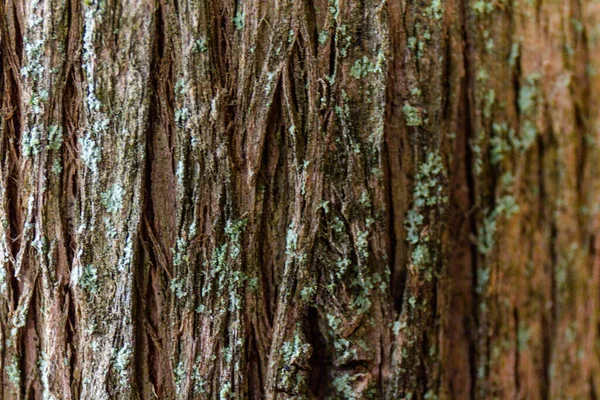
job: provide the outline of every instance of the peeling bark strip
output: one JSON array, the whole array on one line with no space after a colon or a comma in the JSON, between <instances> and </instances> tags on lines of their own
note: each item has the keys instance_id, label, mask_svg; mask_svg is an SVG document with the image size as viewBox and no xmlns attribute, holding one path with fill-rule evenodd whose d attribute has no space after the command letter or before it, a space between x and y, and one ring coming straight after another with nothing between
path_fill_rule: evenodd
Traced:
<instances>
[{"instance_id":1,"label":"peeling bark strip","mask_svg":"<svg viewBox=\"0 0 600 400\"><path fill-rule=\"evenodd\" d=\"M167 0L7 0L0 3L0 399L378 399L597 398L600 392L599 316L600 274L598 135L600 6L591 2L453 0L424 2L316 0L173 1Z\"/></svg>"}]
</instances>

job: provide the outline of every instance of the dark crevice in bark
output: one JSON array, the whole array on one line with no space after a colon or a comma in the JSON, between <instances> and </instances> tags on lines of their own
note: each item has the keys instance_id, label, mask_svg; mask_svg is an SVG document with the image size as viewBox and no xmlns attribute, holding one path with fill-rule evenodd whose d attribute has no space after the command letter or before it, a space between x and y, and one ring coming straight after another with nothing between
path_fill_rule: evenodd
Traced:
<instances>
[{"instance_id":1,"label":"dark crevice in bark","mask_svg":"<svg viewBox=\"0 0 600 400\"><path fill-rule=\"evenodd\" d=\"M587 156L588 152L587 149L586 136L588 131L586 125L584 112L579 105L575 105L575 131L578 137L577 152L576 177L576 189L579 200L579 204L586 204L587 200L585 198L588 188L585 183L586 174ZM580 217L582 217L581 213L577 213L581 223L585 225L585 221Z\"/></svg>"},{"instance_id":2,"label":"dark crevice in bark","mask_svg":"<svg viewBox=\"0 0 600 400\"><path fill-rule=\"evenodd\" d=\"M577 150L576 179L579 204L587 204L586 195L590 189L586 184L587 172L586 167L589 163L589 147L587 143L589 132L593 131L590 126L590 90L593 86L588 69L592 64L590 59L588 39L586 34L585 25L583 25L579 33L572 21L582 21L582 9L581 1L573 1L571 21L570 25L577 50L575 58L576 64L574 70L575 85L570 86L574 98L579 99L574 103L575 119L575 128L579 141ZM578 216L581 226L585 226L587 217L583 215L579 211Z\"/></svg>"},{"instance_id":3,"label":"dark crevice in bark","mask_svg":"<svg viewBox=\"0 0 600 400\"><path fill-rule=\"evenodd\" d=\"M65 47L67 51L64 68L65 74L65 81L62 100L62 125L65 133L64 144L61 149L62 163L62 170L60 176L60 209L65 210L61 215L62 229L66 259L67 275L70 275L77 246L75 240L75 233L77 222L80 199L79 195L80 187L78 168L78 131L81 107L80 103L81 97L80 91L81 73L81 16L80 3L75 0L70 0L66 6L68 31L65 41ZM63 299L63 308L67 314L65 321L65 357L68 361L69 368L68 375L73 398L79 397L81 383L77 372L79 368L78 362L77 351L79 340L79 323L74 292L69 282L69 277L65 276Z\"/></svg>"},{"instance_id":4,"label":"dark crevice in bark","mask_svg":"<svg viewBox=\"0 0 600 400\"><path fill-rule=\"evenodd\" d=\"M264 396L263 390L265 383L263 377L266 372L261 369L262 365L260 361L260 354L258 342L258 338L256 334L256 330L252 330L250 337L246 344L247 347L246 352L248 355L248 362L254 360L256 361L249 365L253 365L248 374L248 397L250 400L255 399L262 399Z\"/></svg>"},{"instance_id":5,"label":"dark crevice in bark","mask_svg":"<svg viewBox=\"0 0 600 400\"><path fill-rule=\"evenodd\" d=\"M166 301L169 292L165 283L170 275L170 252L175 232L175 199L173 145L174 136L173 131L174 78L171 63L171 55L170 38L166 38L165 15L166 11L160 3L154 13L155 29L152 52L150 84L150 100L148 124L146 128L146 153L144 171L144 190L139 232L139 255L134 272L134 291L133 314L135 323L134 330L136 347L134 357L136 361L135 381L141 396L155 395L161 398L169 398L172 388L171 375L168 368L170 364L166 334L168 323Z\"/></svg>"},{"instance_id":6,"label":"dark crevice in bark","mask_svg":"<svg viewBox=\"0 0 600 400\"><path fill-rule=\"evenodd\" d=\"M156 322L153 314L149 315L148 309L157 309L154 299L148 294L154 292L154 287L150 269L156 268L156 263L151 250L146 218L145 213L139 235L139 257L136 261L136 268L134 276L134 295L132 303L134 320L135 354L134 384L142 396L151 392L162 393L162 388L158 384L159 379L156 369L151 366L159 364L160 347L157 341L156 327L150 322Z\"/></svg>"},{"instance_id":7,"label":"dark crevice in bark","mask_svg":"<svg viewBox=\"0 0 600 400\"><path fill-rule=\"evenodd\" d=\"M550 399L551 389L551 370L553 354L554 336L557 327L558 317L557 313L558 291L556 277L559 258L558 259L557 243L558 231L556 219L553 211L550 215L550 225L549 242L550 260L546 268L551 280L550 285L550 301L551 307L549 313L543 313L549 317L543 318L542 323L544 334L542 338L543 349L542 362L542 381L543 385L542 389L541 398L544 400Z\"/></svg>"},{"instance_id":8,"label":"dark crevice in bark","mask_svg":"<svg viewBox=\"0 0 600 400\"><path fill-rule=\"evenodd\" d=\"M247 355L246 362L252 372L248 377L248 393L254 398L264 398L269 366L266 360L270 347L269 339L273 334L272 328L275 322L280 283L277 268L281 260L279 237L273 235L273 230L281 226L279 206L289 200L288 193L279 185L282 180L287 178L282 175L286 170L286 149L288 148L287 137L284 133L283 102L283 86L278 82L272 104L267 115L266 131L261 152L261 163L255 183L257 193L255 205L249 207L257 211L257 225L253 236L257 238L256 253L243 269L249 269L248 274L257 274L262 291L260 295L252 295L256 302L256 307L245 312L247 321L246 328L253 343ZM238 204L242 210L246 205ZM238 200L244 200L241 195Z\"/></svg>"},{"instance_id":9,"label":"dark crevice in bark","mask_svg":"<svg viewBox=\"0 0 600 400\"><path fill-rule=\"evenodd\" d=\"M211 2L207 3L207 14L212 17L207 21L209 25L207 32L211 34L211 37L216 39L209 41L209 50L211 57L211 65L214 70L212 75L214 82L222 87L232 87L228 81L230 74L226 72L232 71L229 63L229 54L231 51L231 46L226 35L226 29L229 17L225 10L219 8L223 4L220 2ZM228 108L233 108L232 104L225 103ZM229 121L226 121L226 126Z\"/></svg>"},{"instance_id":10,"label":"dark crevice in bark","mask_svg":"<svg viewBox=\"0 0 600 400\"><path fill-rule=\"evenodd\" d=\"M474 157L470 142L475 136L472 118L473 106L472 93L473 89L472 76L473 71L470 60L471 41L468 30L469 15L467 10L468 4L465 0L460 1L464 47L463 63L465 72L465 77L461 86L463 90L462 99L464 128L462 133L464 137L464 166L466 174L466 187L468 191L468 202L467 215L469 238L477 238L477 200L476 185L477 177L475 176L473 163ZM470 369L470 399L477 399L477 362L478 356L476 343L479 339L480 322L478 316L478 307L480 300L477 290L479 256L476 244L471 242L469 246L471 266L470 264L471 282L470 292L471 302L471 311L468 317L469 323L468 335L469 349L468 357Z\"/></svg>"},{"instance_id":11,"label":"dark crevice in bark","mask_svg":"<svg viewBox=\"0 0 600 400\"><path fill-rule=\"evenodd\" d=\"M38 324L37 314L38 310L38 298L37 294L38 280L34 280L32 289L33 293L29 302L27 312L26 321L21 347L22 354L20 358L21 366L21 377L22 389L25 399L37 399L42 398L42 392L39 372L38 368L39 338L37 330Z\"/></svg>"},{"instance_id":12,"label":"dark crevice in bark","mask_svg":"<svg viewBox=\"0 0 600 400\"><path fill-rule=\"evenodd\" d=\"M520 118L520 109L518 101L519 95L521 88L520 81L522 73L521 66L521 56L520 51L515 60L515 65L513 69L512 80L512 90L514 94L513 99L513 107L515 111L517 122Z\"/></svg>"},{"instance_id":13,"label":"dark crevice in bark","mask_svg":"<svg viewBox=\"0 0 600 400\"><path fill-rule=\"evenodd\" d=\"M308 341L312 347L312 353L308 363L311 367L310 381L309 386L311 395L315 398L325 398L328 376L327 377L328 369L327 361L329 358L326 352L327 346L325 338L321 335L319 313L316 307L310 307L307 312L308 328Z\"/></svg>"},{"instance_id":14,"label":"dark crevice in bark","mask_svg":"<svg viewBox=\"0 0 600 400\"><path fill-rule=\"evenodd\" d=\"M20 197L20 165L21 159L20 148L22 119L20 82L19 75L21 64L23 39L16 8L14 4L8 6L12 12L6 12L4 3L0 8L0 13L3 17L0 21L3 47L2 56L3 86L2 111L3 134L4 138L2 166L6 177L6 195L7 200L8 234L11 245L12 256L16 257L20 249L21 243L21 230L23 219ZM12 290L13 309L18 305L20 292L20 285L17 277L11 274L10 283ZM10 34L14 31L14 36Z\"/></svg>"},{"instance_id":15,"label":"dark crevice in bark","mask_svg":"<svg viewBox=\"0 0 600 400\"><path fill-rule=\"evenodd\" d=\"M75 301L73 296L73 292L69 285L65 285L65 300L67 312L68 313L65 324L66 340L65 350L67 359L69 364L69 373L70 387L74 398L78 398L80 391L80 384L79 377L75 375L78 368L77 360L78 334L78 319L75 307Z\"/></svg>"},{"instance_id":16,"label":"dark crevice in bark","mask_svg":"<svg viewBox=\"0 0 600 400\"><path fill-rule=\"evenodd\" d=\"M547 216L546 205L545 201L547 198L546 188L544 176L544 164L545 144L543 138L539 135L537 139L537 174L538 192L539 190L538 198L538 202L539 212L537 213L538 217L538 225L542 226L543 222L548 221Z\"/></svg>"},{"instance_id":17,"label":"dark crevice in bark","mask_svg":"<svg viewBox=\"0 0 600 400\"><path fill-rule=\"evenodd\" d=\"M313 37L307 39L306 41L314 46L312 50L313 54L317 56L319 45L318 39L319 33L319 27L317 17L317 13L314 0L303 0L304 8L305 12L303 16L304 21L301 25L305 24L308 34Z\"/></svg>"},{"instance_id":18,"label":"dark crevice in bark","mask_svg":"<svg viewBox=\"0 0 600 400\"><path fill-rule=\"evenodd\" d=\"M329 61L329 76L335 76L336 66L336 46L337 34L336 30L337 26L337 21L334 20L332 26L332 30L330 42ZM331 81L328 83L329 89L328 93L331 93L332 85Z\"/></svg>"},{"instance_id":19,"label":"dark crevice in bark","mask_svg":"<svg viewBox=\"0 0 600 400\"><path fill-rule=\"evenodd\" d=\"M7 234L13 259L17 259L18 254L22 247L24 218L21 200L21 166L22 156L20 152L22 120L20 77L20 71L23 49L23 37L16 5L12 4L8 6L12 12L7 13L4 4L0 7L0 25L3 49L2 53L3 89L2 108L3 152L2 167L5 178L6 216L8 220ZM29 377L28 368L31 362L32 356L30 344L32 337L28 335L28 329L31 325L31 309L26 309L25 326L20 328L15 338L13 357L18 357L18 372L20 376L20 387L14 389L20 399L27 392L24 385ZM25 257L20 266L12 264L12 270L8 270L9 277L8 281L9 291L12 295L12 304L8 306L9 312L14 312L23 300L22 295L24 284L23 277L27 278L27 261ZM33 353L34 367L36 357ZM21 305L27 307L30 305Z\"/></svg>"},{"instance_id":20,"label":"dark crevice in bark","mask_svg":"<svg viewBox=\"0 0 600 400\"><path fill-rule=\"evenodd\" d=\"M519 312L517 307L513 307L514 329L513 333L514 335L515 357L514 364L514 380L515 390L517 397L519 397L520 391L520 355L519 330L520 321Z\"/></svg>"},{"instance_id":21,"label":"dark crevice in bark","mask_svg":"<svg viewBox=\"0 0 600 400\"><path fill-rule=\"evenodd\" d=\"M78 208L80 183L77 171L78 151L78 140L77 131L79 124L80 103L81 97L79 88L81 83L81 50L79 42L81 38L81 12L78 1L70 0L67 7L67 20L68 32L65 45L67 52L65 67L65 85L63 91L62 115L63 119L62 123L65 133L65 144L62 148L62 161L61 184L63 189L61 193L61 208L67 211L62 215L63 223L63 232L65 239L65 248L67 256L67 263L69 271L73 263L74 253L76 246L74 242L74 235L76 212Z\"/></svg>"},{"instance_id":22,"label":"dark crevice in bark","mask_svg":"<svg viewBox=\"0 0 600 400\"><path fill-rule=\"evenodd\" d=\"M385 207L387 222L387 253L388 267L390 271L390 282L389 289L392 302L392 309L396 315L401 315L402 312L407 273L403 260L399 253L405 248L403 228L401 222L408 207L407 202L408 194L401 193L399 198L397 188L407 185L406 171L409 167L404 161L408 159L404 154L409 152L406 142L406 130L402 113L404 81L406 78L404 74L405 67L402 58L406 48L406 44L401 34L407 32L398 29L399 24L406 30L404 22L399 20L406 15L401 16L399 7L397 5L389 10L390 27L395 28L398 32L392 29L391 47L393 55L387 76L385 122L384 133L383 163L385 203Z\"/></svg>"},{"instance_id":23,"label":"dark crevice in bark","mask_svg":"<svg viewBox=\"0 0 600 400\"><path fill-rule=\"evenodd\" d=\"M287 146L286 136L282 134L282 125L280 107L273 107L269 115L269 120L263 146L262 165L256 183L258 189L264 188L264 194L259 231L262 238L270 237L269 225L274 223L274 215L277 211L278 205L286 200L286 194L281 189L278 184L281 171L285 171L285 150ZM277 288L276 266L278 262L278 244L270 240L262 240L258 248L258 261L262 268L261 272L262 282L264 289L263 296L269 327L273 324L276 310L277 298L276 294ZM280 98L278 89L274 103L280 104Z\"/></svg>"},{"instance_id":24,"label":"dark crevice in bark","mask_svg":"<svg viewBox=\"0 0 600 400\"><path fill-rule=\"evenodd\" d=\"M540 399L546 400L550 398L551 381L550 370L553 355L554 337L557 326L557 298L556 269L559 260L556 245L558 232L556 220L556 207L554 203L547 204L548 198L552 197L552 185L547 190L546 175L552 178L557 177L558 167L555 163L551 165L551 171L547 172L546 158L556 150L558 145L556 135L553 129L553 116L548 102L544 100L543 109L547 135L538 137L538 169L539 191L539 206L541 218L540 227L544 223L547 233L549 260L544 263L544 274L549 277L549 306L544 307L544 311L541 316L542 338L542 345L541 364L539 370L540 378Z\"/></svg>"},{"instance_id":25,"label":"dark crevice in bark","mask_svg":"<svg viewBox=\"0 0 600 400\"><path fill-rule=\"evenodd\" d=\"M393 189L395 181L392 171L390 150L388 140L386 140L383 151L384 166L383 175L384 173L385 197L386 222L387 234L387 257L388 263L387 267L390 272L390 282L389 289L393 304L393 309L400 315L402 310L403 288L403 284L398 291L396 282L404 282L405 278L404 273L401 277L396 276L395 272L397 244L397 234L395 231L396 211L394 205L394 198ZM394 88L387 90L388 104L392 95L390 95ZM386 128L386 134L388 134L390 128ZM388 110L388 114L394 111Z\"/></svg>"}]
</instances>

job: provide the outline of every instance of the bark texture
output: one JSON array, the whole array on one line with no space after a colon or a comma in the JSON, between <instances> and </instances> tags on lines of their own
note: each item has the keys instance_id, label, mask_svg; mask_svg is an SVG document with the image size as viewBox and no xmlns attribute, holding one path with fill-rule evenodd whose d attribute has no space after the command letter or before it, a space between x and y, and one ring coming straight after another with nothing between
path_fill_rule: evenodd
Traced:
<instances>
[{"instance_id":1,"label":"bark texture","mask_svg":"<svg viewBox=\"0 0 600 400\"><path fill-rule=\"evenodd\" d=\"M516 399L596 399L600 394L600 268L598 139L600 4L586 0L0 0L0 399Z\"/></svg>"}]
</instances>

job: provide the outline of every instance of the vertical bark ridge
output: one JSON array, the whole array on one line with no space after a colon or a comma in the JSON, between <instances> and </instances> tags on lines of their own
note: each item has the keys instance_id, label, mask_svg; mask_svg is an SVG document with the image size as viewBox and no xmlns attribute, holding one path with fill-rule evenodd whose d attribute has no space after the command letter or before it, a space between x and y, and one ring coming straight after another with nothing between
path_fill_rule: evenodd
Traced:
<instances>
[{"instance_id":1,"label":"vertical bark ridge","mask_svg":"<svg viewBox=\"0 0 600 400\"><path fill-rule=\"evenodd\" d=\"M2 368L2 395L21 398L23 394L21 383L23 376L23 364L19 361L22 350L20 345L23 334L23 322L18 321L20 326L15 327L13 321L23 288L19 281L20 275L16 260L22 242L21 235L23 215L19 191L21 178L20 167L21 154L20 143L22 120L22 110L20 96L21 90L19 73L21 65L23 46L22 11L17 3L8 2L0 6L2 16L1 25L3 88L2 97L2 178L3 182L2 199L2 282L1 287L3 296L2 307Z\"/></svg>"},{"instance_id":2,"label":"vertical bark ridge","mask_svg":"<svg viewBox=\"0 0 600 400\"><path fill-rule=\"evenodd\" d=\"M76 236L77 248L70 279L74 288L80 325L79 350L81 377L81 398L137 398L132 372L133 341L132 297L135 251L141 215L143 171L146 146L146 128L149 111L149 88L153 18L148 23L146 15L155 9L152 2L131 2L121 3L102 1L83 5L83 76L84 109L82 121L82 134L78 141L82 207L78 218ZM135 43L136 51L130 50Z\"/></svg>"}]
</instances>

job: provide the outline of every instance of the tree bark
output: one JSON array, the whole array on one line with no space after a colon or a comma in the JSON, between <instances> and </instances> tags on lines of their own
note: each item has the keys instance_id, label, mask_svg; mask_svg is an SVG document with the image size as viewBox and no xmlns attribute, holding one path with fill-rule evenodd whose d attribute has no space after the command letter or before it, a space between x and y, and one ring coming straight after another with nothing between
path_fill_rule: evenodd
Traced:
<instances>
[{"instance_id":1,"label":"tree bark","mask_svg":"<svg viewBox=\"0 0 600 400\"><path fill-rule=\"evenodd\" d=\"M598 117L600 6L590 1L446 0L403 1L287 0L1 0L0 11L0 399L523 399L598 398L600 391L600 277Z\"/></svg>"}]
</instances>

